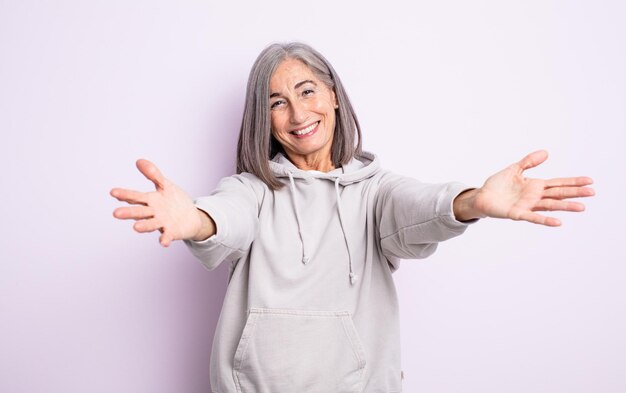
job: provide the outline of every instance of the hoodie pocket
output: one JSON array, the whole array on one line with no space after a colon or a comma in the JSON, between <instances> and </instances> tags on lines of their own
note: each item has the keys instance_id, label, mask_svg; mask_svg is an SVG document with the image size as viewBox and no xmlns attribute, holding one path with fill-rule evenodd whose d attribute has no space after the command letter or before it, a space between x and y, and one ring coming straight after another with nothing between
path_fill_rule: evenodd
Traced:
<instances>
[{"instance_id":1,"label":"hoodie pocket","mask_svg":"<svg viewBox=\"0 0 626 393\"><path fill-rule=\"evenodd\" d=\"M361 391L365 366L365 355L350 314L345 311L314 311L252 308L250 312L235 354L233 374L238 391L242 393L272 393L317 392L356 393Z\"/></svg>"}]
</instances>

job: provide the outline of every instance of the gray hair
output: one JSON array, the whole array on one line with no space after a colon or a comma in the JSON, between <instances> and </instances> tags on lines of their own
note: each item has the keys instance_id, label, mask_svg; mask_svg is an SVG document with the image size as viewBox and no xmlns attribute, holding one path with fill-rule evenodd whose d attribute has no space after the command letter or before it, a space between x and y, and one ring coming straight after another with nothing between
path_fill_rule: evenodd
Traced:
<instances>
[{"instance_id":1,"label":"gray hair","mask_svg":"<svg viewBox=\"0 0 626 393\"><path fill-rule=\"evenodd\" d=\"M265 48L256 59L249 76L247 87L245 104L237 151L237 173L248 172L254 174L273 190L281 189L283 185L271 172L268 161L280 152L284 153L282 146L272 135L269 96L269 85L271 77L280 63L286 59L296 59L302 61L327 87L335 92L339 108L336 111L335 127L331 152L331 159L335 167L347 164L354 156L362 153L361 132L358 120L338 75L328 61L322 55L306 44L295 42L283 44L273 44Z\"/></svg>"}]
</instances>

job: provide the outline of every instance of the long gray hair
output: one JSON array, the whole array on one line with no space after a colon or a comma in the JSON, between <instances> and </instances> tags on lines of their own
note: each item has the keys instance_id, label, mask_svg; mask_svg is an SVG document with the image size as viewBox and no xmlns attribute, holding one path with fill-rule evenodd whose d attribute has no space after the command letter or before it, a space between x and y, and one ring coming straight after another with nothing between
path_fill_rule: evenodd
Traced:
<instances>
[{"instance_id":1,"label":"long gray hair","mask_svg":"<svg viewBox=\"0 0 626 393\"><path fill-rule=\"evenodd\" d=\"M358 120L338 75L328 61L322 55L306 44L296 42L283 44L273 44L265 48L257 58L251 70L247 85L246 98L237 151L237 173L250 172L267 184L270 189L275 190L282 188L283 184L271 172L268 161L279 152L285 153L282 146L271 134L271 123L269 97L269 87L270 79L279 64L287 58L300 60L330 89L335 92L339 108L336 111L335 127L331 152L331 159L335 167L347 164L354 156L362 153L361 132Z\"/></svg>"}]
</instances>

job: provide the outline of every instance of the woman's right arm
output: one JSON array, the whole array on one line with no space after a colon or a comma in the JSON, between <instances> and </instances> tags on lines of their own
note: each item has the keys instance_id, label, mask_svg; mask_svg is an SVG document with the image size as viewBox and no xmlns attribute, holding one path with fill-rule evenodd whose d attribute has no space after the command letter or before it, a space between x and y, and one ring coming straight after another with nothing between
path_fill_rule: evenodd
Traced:
<instances>
[{"instance_id":1,"label":"woman's right arm","mask_svg":"<svg viewBox=\"0 0 626 393\"><path fill-rule=\"evenodd\" d=\"M110 194L118 200L132 205L114 209L113 216L119 219L131 219L136 221L133 227L137 232L144 233L160 230L161 234L159 241L162 246L167 247L175 240L203 240L215 234L217 227L210 216L196 208L193 201L183 190L163 176L159 169L148 160L140 159L136 164L140 172L155 185L155 191L149 192L142 192L119 188L112 189Z\"/></svg>"},{"instance_id":2,"label":"woman's right arm","mask_svg":"<svg viewBox=\"0 0 626 393\"><path fill-rule=\"evenodd\" d=\"M243 174L227 177L221 180L217 188L211 195L193 200L181 189L163 176L157 167L147 160L137 160L137 167L144 176L154 183L156 190L152 192L141 192L118 188L111 189L111 195L119 200L134 205L115 209L113 215L119 219L132 219L136 221L133 227L139 233L158 231L162 232L159 240L162 246L167 247L173 240L183 240L193 254L209 269L215 268L224 260L236 260L245 254L250 247L256 235L258 227L258 193L263 192L262 188L253 187L252 175Z\"/></svg>"}]
</instances>

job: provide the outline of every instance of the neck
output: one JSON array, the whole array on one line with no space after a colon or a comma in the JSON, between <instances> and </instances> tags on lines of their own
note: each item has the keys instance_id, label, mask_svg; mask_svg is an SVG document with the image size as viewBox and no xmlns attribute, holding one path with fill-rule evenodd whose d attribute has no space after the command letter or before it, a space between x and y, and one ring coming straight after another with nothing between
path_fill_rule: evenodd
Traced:
<instances>
[{"instance_id":1,"label":"neck","mask_svg":"<svg viewBox=\"0 0 626 393\"><path fill-rule=\"evenodd\" d=\"M303 170L314 170L326 173L335 169L329 154L323 155L309 155L305 156L299 155L294 155L287 153L287 157L298 169Z\"/></svg>"}]
</instances>

